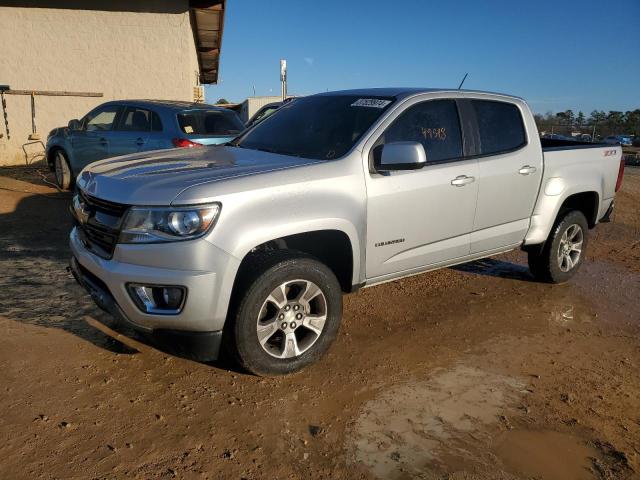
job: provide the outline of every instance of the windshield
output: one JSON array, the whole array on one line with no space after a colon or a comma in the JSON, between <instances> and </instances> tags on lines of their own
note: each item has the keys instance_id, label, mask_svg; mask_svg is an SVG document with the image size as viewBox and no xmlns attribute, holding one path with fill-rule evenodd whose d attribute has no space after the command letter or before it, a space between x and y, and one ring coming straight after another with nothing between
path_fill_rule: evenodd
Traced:
<instances>
[{"instance_id":1,"label":"windshield","mask_svg":"<svg viewBox=\"0 0 640 480\"><path fill-rule=\"evenodd\" d=\"M322 95L301 98L280 107L277 114L268 117L234 141L233 145L240 147L314 159L327 160L340 157L347 153L366 131L382 114L396 98L390 97L343 95Z\"/></svg>"},{"instance_id":2,"label":"windshield","mask_svg":"<svg viewBox=\"0 0 640 480\"><path fill-rule=\"evenodd\" d=\"M279 108L279 106L271 106L269 107L263 107L263 109L257 112L248 123L250 125L256 124L260 121L265 119Z\"/></svg>"},{"instance_id":3,"label":"windshield","mask_svg":"<svg viewBox=\"0 0 640 480\"><path fill-rule=\"evenodd\" d=\"M185 134L201 135L231 135L239 133L245 128L236 113L231 111L211 110L192 110L182 112L177 115L179 125L181 129Z\"/></svg>"}]
</instances>

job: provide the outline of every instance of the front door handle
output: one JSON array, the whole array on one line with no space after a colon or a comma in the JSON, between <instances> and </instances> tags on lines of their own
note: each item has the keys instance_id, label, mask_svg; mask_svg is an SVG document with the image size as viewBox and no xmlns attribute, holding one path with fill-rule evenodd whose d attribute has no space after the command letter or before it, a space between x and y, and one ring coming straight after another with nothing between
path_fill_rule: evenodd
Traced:
<instances>
[{"instance_id":1,"label":"front door handle","mask_svg":"<svg viewBox=\"0 0 640 480\"><path fill-rule=\"evenodd\" d=\"M461 175L452 180L451 181L451 185L458 187L461 187L467 184L471 183L475 181L475 177L463 175Z\"/></svg>"},{"instance_id":2,"label":"front door handle","mask_svg":"<svg viewBox=\"0 0 640 480\"><path fill-rule=\"evenodd\" d=\"M519 174L524 175L528 175L532 173L536 172L536 167L530 166L531 165L526 165L522 167L521 167L519 171Z\"/></svg>"},{"instance_id":3,"label":"front door handle","mask_svg":"<svg viewBox=\"0 0 640 480\"><path fill-rule=\"evenodd\" d=\"M136 145L140 146L144 145L145 142L144 139L140 138L139 137L136 141Z\"/></svg>"},{"instance_id":4,"label":"front door handle","mask_svg":"<svg viewBox=\"0 0 640 480\"><path fill-rule=\"evenodd\" d=\"M99 140L99 142L101 145L106 146L108 143L107 139L103 137L102 136Z\"/></svg>"}]
</instances>

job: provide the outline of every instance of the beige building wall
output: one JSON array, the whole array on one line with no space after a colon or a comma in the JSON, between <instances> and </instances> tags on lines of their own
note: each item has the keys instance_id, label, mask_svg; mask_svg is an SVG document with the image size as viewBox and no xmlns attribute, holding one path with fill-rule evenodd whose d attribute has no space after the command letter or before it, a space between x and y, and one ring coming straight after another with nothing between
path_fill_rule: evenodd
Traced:
<instances>
[{"instance_id":1,"label":"beige building wall","mask_svg":"<svg viewBox=\"0 0 640 480\"><path fill-rule=\"evenodd\" d=\"M103 98L35 96L37 129L43 144L50 129L68 124L69 119L81 117L98 104L108 100L140 98L193 100L193 87L197 84L198 64L193 34L190 24L187 0L133 1L92 1L81 2L29 1L28 5L41 4L47 7L0 6L0 84L7 84L14 90L42 90L102 92ZM0 114L0 165L25 164L25 155L22 148L31 133L31 101L29 96L5 95L11 139L7 138L3 120ZM26 147L30 157L43 149L37 144ZM67 4L79 8L50 8Z\"/></svg>"}]
</instances>

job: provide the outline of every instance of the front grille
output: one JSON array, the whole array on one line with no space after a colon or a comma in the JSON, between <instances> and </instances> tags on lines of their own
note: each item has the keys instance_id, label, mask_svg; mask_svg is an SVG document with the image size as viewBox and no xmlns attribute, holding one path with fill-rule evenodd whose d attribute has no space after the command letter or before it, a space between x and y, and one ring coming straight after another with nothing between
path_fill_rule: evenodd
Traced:
<instances>
[{"instance_id":1,"label":"front grille","mask_svg":"<svg viewBox=\"0 0 640 480\"><path fill-rule=\"evenodd\" d=\"M88 214L86 221L77 223L81 233L80 237L86 247L93 252L104 258L111 258L118 240L123 218L129 206L100 199L89 195L79 190L79 196Z\"/></svg>"}]
</instances>

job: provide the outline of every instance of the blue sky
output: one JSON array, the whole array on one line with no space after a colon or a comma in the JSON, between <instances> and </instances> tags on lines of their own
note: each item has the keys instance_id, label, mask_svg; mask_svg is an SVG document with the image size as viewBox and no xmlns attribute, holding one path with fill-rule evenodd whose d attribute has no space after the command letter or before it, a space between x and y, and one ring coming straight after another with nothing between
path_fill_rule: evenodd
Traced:
<instances>
[{"instance_id":1,"label":"blue sky","mask_svg":"<svg viewBox=\"0 0 640 480\"><path fill-rule=\"evenodd\" d=\"M303 95L329 90L383 86L456 87L466 71L470 73L464 88L504 92L524 97L536 112L559 111L570 108L588 113L595 109L623 111L640 107L640 0L595 1L541 0L374 1L354 0L292 1L228 0L222 49L220 83L206 88L207 101L213 102L222 97L232 101L241 101L254 92L258 95L279 95L279 58L287 58L289 93Z\"/></svg>"}]
</instances>

